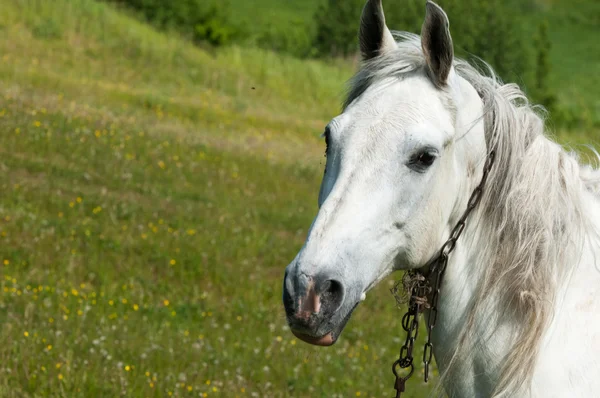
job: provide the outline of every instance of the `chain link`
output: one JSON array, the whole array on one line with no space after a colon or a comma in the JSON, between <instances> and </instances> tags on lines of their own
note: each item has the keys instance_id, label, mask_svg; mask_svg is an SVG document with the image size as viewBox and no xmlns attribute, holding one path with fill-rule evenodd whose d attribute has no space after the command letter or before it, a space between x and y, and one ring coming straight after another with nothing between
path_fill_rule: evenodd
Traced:
<instances>
[{"instance_id":1,"label":"chain link","mask_svg":"<svg viewBox=\"0 0 600 398\"><path fill-rule=\"evenodd\" d=\"M418 336L419 326L419 320L422 308L426 303L426 298L429 293L430 288L425 277L419 275L415 272L409 271L410 277L414 282L410 292L409 307L402 319L402 326L407 336L404 345L401 347L399 357L392 366L392 370L396 378L395 384L396 396L398 398L405 388L405 383L412 375L414 371L414 359L413 357L414 345ZM400 373L403 369L408 369L408 373L401 377Z\"/></svg>"},{"instance_id":2,"label":"chain link","mask_svg":"<svg viewBox=\"0 0 600 398\"><path fill-rule=\"evenodd\" d=\"M466 227L466 221L470 214L477 206L481 199L488 176L495 159L495 151L490 151L486 159L481 180L479 184L472 193L467 203L467 208L453 229L448 239L442 246L437 257L432 261L428 272L413 270L407 272L408 277L413 281L409 293L408 309L402 319L402 326L407 335L405 342L401 348L398 360L394 362L392 369L396 379L395 385L396 393L396 398L400 398L401 393L405 391L405 384L414 372L414 360L413 356L414 344L418 335L420 313L425 309L429 309L427 320L427 340L424 346L423 358L424 370L424 381L427 382L429 378L429 366L433 358L433 345L431 341L432 332L437 322L439 297L441 285L448 261L449 256L455 248L457 241ZM407 374L401 376L398 370L406 369L410 368Z\"/></svg>"}]
</instances>

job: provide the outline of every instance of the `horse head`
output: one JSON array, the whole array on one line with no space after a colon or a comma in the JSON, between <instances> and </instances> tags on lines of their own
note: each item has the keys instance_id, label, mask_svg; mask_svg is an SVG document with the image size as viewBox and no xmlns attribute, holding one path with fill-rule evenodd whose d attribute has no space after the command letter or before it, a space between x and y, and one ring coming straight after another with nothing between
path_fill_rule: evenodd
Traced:
<instances>
[{"instance_id":1,"label":"horse head","mask_svg":"<svg viewBox=\"0 0 600 398\"><path fill-rule=\"evenodd\" d=\"M343 113L332 120L325 129L327 162L318 200L319 208L303 247L286 269L283 290L283 299L289 324L296 337L313 344L330 345L335 342L356 307L369 290L393 271L423 267L433 258L466 206L469 194L479 180L486 151L482 114L483 104L476 90L453 70L453 47L447 15L438 5L428 1L419 46L397 43L386 25L381 0L369 0L364 8L360 23L360 47L364 66L354 79Z\"/></svg>"}]
</instances>

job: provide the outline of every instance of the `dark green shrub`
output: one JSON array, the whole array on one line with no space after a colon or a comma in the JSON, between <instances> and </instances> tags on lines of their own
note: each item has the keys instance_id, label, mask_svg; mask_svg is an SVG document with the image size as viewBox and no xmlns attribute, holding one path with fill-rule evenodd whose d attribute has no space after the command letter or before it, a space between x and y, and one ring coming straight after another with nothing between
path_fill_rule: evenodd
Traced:
<instances>
[{"instance_id":1,"label":"dark green shrub","mask_svg":"<svg viewBox=\"0 0 600 398\"><path fill-rule=\"evenodd\" d=\"M194 30L194 39L200 41L206 41L215 46L219 46L229 44L237 33L237 30L226 22L225 13L225 9L222 3L217 3L208 7L207 11L195 21Z\"/></svg>"},{"instance_id":2,"label":"dark green shrub","mask_svg":"<svg viewBox=\"0 0 600 398\"><path fill-rule=\"evenodd\" d=\"M293 19L290 23L286 30L283 31L279 28L272 26L267 27L264 32L258 35L255 41L256 45L262 48L289 54L301 58L311 57L316 55L313 48L313 30L306 21L299 19Z\"/></svg>"},{"instance_id":3,"label":"dark green shrub","mask_svg":"<svg viewBox=\"0 0 600 398\"><path fill-rule=\"evenodd\" d=\"M114 0L117 2L141 14L150 23L162 29L173 29L196 41L207 42L214 46L229 45L240 33L239 28L230 24L226 16L232 11L229 3L225 1L214 2L207 4L206 0L179 0L175 1L153 0Z\"/></svg>"},{"instance_id":4,"label":"dark green shrub","mask_svg":"<svg viewBox=\"0 0 600 398\"><path fill-rule=\"evenodd\" d=\"M314 46L317 54L321 56L347 56L356 53L358 48L357 39L358 23L364 3L363 0L326 0L318 9L315 15L315 22L317 26L317 32L314 41Z\"/></svg>"}]
</instances>

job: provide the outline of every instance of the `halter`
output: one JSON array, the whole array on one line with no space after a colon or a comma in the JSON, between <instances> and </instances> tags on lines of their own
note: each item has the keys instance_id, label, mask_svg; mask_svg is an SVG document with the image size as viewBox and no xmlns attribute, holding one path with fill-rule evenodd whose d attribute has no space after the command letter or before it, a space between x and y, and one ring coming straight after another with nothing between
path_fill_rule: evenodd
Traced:
<instances>
[{"instance_id":1,"label":"halter","mask_svg":"<svg viewBox=\"0 0 600 398\"><path fill-rule=\"evenodd\" d=\"M454 250L456 243L466 226L466 220L481 200L488 176L494 162L495 153L492 149L487 156L483 171L482 179L470 196L466 210L452 231L448 239L441 248L438 255L429 264L428 270L410 270L406 272L402 280L391 291L396 294L400 283L408 293L408 308L402 319L402 327L407 335L404 345L401 347L399 357L392 366L392 370L396 378L394 387L396 391L396 398L400 398L401 393L405 391L405 383L412 375L414 371L413 354L414 344L418 335L420 315L425 309L429 309L427 320L427 328L428 334L427 341L424 346L423 360L424 368L424 381L428 383L429 375L429 366L433 357L433 345L431 341L432 331L436 324L438 313L438 303L441 285L450 253ZM404 368L409 372L402 376L398 373Z\"/></svg>"}]
</instances>

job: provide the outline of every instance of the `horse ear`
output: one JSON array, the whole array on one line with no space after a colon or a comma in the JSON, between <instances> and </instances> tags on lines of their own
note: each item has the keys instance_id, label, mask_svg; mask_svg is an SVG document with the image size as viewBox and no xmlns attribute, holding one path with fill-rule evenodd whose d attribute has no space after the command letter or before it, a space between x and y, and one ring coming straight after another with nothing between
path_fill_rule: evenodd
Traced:
<instances>
[{"instance_id":1,"label":"horse ear","mask_svg":"<svg viewBox=\"0 0 600 398\"><path fill-rule=\"evenodd\" d=\"M422 47L431 77L434 83L437 87L441 87L446 84L452 66L453 58L453 44L449 29L449 21L447 16L443 9L433 2L428 0L426 4L426 14L421 33Z\"/></svg>"},{"instance_id":2,"label":"horse ear","mask_svg":"<svg viewBox=\"0 0 600 398\"><path fill-rule=\"evenodd\" d=\"M386 25L382 4L382 0L368 0L363 10L360 23L360 31L359 35L360 47L363 60L368 60L393 49L397 48L395 40Z\"/></svg>"}]
</instances>

